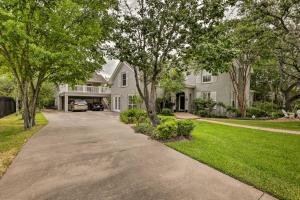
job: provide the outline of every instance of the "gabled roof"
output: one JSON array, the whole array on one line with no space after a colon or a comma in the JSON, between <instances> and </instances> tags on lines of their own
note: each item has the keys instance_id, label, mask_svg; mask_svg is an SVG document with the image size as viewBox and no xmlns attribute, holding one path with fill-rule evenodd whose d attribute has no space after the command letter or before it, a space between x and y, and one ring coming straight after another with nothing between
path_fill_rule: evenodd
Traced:
<instances>
[{"instance_id":1,"label":"gabled roof","mask_svg":"<svg viewBox=\"0 0 300 200\"><path fill-rule=\"evenodd\" d=\"M99 74L95 72L94 72L92 76L87 82L98 83L107 83L106 79L100 74Z\"/></svg>"},{"instance_id":2,"label":"gabled roof","mask_svg":"<svg viewBox=\"0 0 300 200\"><path fill-rule=\"evenodd\" d=\"M133 69L131 65L126 62L124 62L120 61L115 69L108 82L111 84L112 84L120 70L122 66L126 66L127 67L133 71Z\"/></svg>"}]
</instances>

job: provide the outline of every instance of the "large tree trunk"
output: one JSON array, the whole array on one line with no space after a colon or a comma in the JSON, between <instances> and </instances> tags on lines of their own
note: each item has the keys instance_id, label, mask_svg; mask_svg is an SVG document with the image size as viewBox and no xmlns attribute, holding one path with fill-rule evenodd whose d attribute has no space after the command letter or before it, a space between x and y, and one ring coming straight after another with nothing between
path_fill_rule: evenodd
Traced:
<instances>
[{"instance_id":1,"label":"large tree trunk","mask_svg":"<svg viewBox=\"0 0 300 200\"><path fill-rule=\"evenodd\" d=\"M149 100L148 103L147 112L153 126L157 126L160 122L159 118L157 117L156 108L155 101L156 103L156 84L152 82L151 84L150 95L149 97L148 95Z\"/></svg>"}]
</instances>

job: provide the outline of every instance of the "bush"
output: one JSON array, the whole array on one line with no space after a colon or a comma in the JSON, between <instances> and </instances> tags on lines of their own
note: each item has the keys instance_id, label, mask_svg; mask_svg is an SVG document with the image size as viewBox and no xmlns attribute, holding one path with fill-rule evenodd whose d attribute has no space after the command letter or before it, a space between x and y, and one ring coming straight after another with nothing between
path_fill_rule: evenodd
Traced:
<instances>
[{"instance_id":1,"label":"bush","mask_svg":"<svg viewBox=\"0 0 300 200\"><path fill-rule=\"evenodd\" d=\"M145 111L140 109L129 109L131 110L124 111L120 113L120 120L125 123L128 124L132 124L146 121L147 119L147 115Z\"/></svg>"},{"instance_id":2,"label":"bush","mask_svg":"<svg viewBox=\"0 0 300 200\"><path fill-rule=\"evenodd\" d=\"M162 109L160 114L164 116L173 116L173 113L171 109L167 108L164 108Z\"/></svg>"},{"instance_id":3,"label":"bush","mask_svg":"<svg viewBox=\"0 0 300 200\"><path fill-rule=\"evenodd\" d=\"M193 122L190 120L180 120L178 121L177 122L177 136L190 136L192 131L193 130L195 126Z\"/></svg>"},{"instance_id":4,"label":"bush","mask_svg":"<svg viewBox=\"0 0 300 200\"><path fill-rule=\"evenodd\" d=\"M169 139L177 135L177 125L176 121L170 121L163 123L157 126L156 128L153 136L157 139L159 139L164 140Z\"/></svg>"},{"instance_id":5,"label":"bush","mask_svg":"<svg viewBox=\"0 0 300 200\"><path fill-rule=\"evenodd\" d=\"M152 134L154 130L153 126L149 123L140 123L138 124L133 127L136 133L140 133L148 135L151 135Z\"/></svg>"},{"instance_id":6,"label":"bush","mask_svg":"<svg viewBox=\"0 0 300 200\"><path fill-rule=\"evenodd\" d=\"M175 121L175 117L173 116L159 116L159 118L162 124L163 123L164 123L168 121Z\"/></svg>"},{"instance_id":7,"label":"bush","mask_svg":"<svg viewBox=\"0 0 300 200\"><path fill-rule=\"evenodd\" d=\"M260 117L268 117L268 113L265 111L258 108L256 108L252 107L252 108L247 109L247 117L252 117L254 114L254 116L259 118Z\"/></svg>"},{"instance_id":8,"label":"bush","mask_svg":"<svg viewBox=\"0 0 300 200\"><path fill-rule=\"evenodd\" d=\"M209 115L208 111L204 110L197 110L199 111L195 111L194 114L195 114L202 117L209 117Z\"/></svg>"},{"instance_id":9,"label":"bush","mask_svg":"<svg viewBox=\"0 0 300 200\"><path fill-rule=\"evenodd\" d=\"M271 117L275 119L284 117L284 114L281 112L272 112L271 115Z\"/></svg>"}]
</instances>

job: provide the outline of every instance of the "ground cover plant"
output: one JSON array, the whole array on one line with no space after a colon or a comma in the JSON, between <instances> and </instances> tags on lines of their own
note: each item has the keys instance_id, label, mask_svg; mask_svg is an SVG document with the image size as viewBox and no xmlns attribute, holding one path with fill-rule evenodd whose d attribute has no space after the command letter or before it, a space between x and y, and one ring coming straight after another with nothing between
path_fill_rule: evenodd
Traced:
<instances>
[{"instance_id":1,"label":"ground cover plant","mask_svg":"<svg viewBox=\"0 0 300 200\"><path fill-rule=\"evenodd\" d=\"M275 133L264 131L214 124L203 122L196 122L196 127L192 133L192 140L187 140L165 143L169 146L195 159L211 166L222 172L240 180L272 195L281 199L288 199L293 200L300 199L300 177L299 173L300 169L300 136L298 135Z\"/></svg>"},{"instance_id":2,"label":"ground cover plant","mask_svg":"<svg viewBox=\"0 0 300 200\"><path fill-rule=\"evenodd\" d=\"M6 170L14 158L20 150L26 141L35 133L47 124L47 121L41 112L36 115L36 120L37 124L34 128L25 131L23 127L23 122L20 115L18 116L13 114L4 118L0 119L0 177L4 174Z\"/></svg>"}]
</instances>

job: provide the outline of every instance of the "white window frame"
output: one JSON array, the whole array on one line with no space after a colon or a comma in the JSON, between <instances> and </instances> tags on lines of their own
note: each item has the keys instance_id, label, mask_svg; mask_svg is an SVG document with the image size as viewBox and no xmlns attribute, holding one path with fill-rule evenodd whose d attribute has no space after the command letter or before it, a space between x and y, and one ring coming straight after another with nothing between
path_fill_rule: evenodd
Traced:
<instances>
[{"instance_id":1,"label":"white window frame","mask_svg":"<svg viewBox=\"0 0 300 200\"><path fill-rule=\"evenodd\" d=\"M209 99L215 102L217 101L217 93L214 91L202 91L201 94L201 98L205 100L209 100ZM208 97L205 97L206 96Z\"/></svg>"},{"instance_id":2,"label":"white window frame","mask_svg":"<svg viewBox=\"0 0 300 200\"><path fill-rule=\"evenodd\" d=\"M114 95L113 98L113 110L117 112L120 112L121 108L121 99L120 95Z\"/></svg>"},{"instance_id":3,"label":"white window frame","mask_svg":"<svg viewBox=\"0 0 300 200\"><path fill-rule=\"evenodd\" d=\"M211 73L205 70L202 71L202 76L201 77L202 83L212 83L213 81L213 77ZM205 82L204 77L210 77L210 81L206 81Z\"/></svg>"},{"instance_id":4,"label":"white window frame","mask_svg":"<svg viewBox=\"0 0 300 200\"><path fill-rule=\"evenodd\" d=\"M130 97L133 97L137 95L134 94L128 94L128 109L132 109L137 108L137 103L131 102L130 104Z\"/></svg>"},{"instance_id":5,"label":"white window frame","mask_svg":"<svg viewBox=\"0 0 300 200\"><path fill-rule=\"evenodd\" d=\"M120 82L121 87L127 87L128 85L128 79L127 75L128 77L127 72L123 72L122 71L120 80L121 84ZM123 84L124 82L123 83L124 80L123 75L125 75L125 80L126 84L125 85Z\"/></svg>"}]
</instances>

